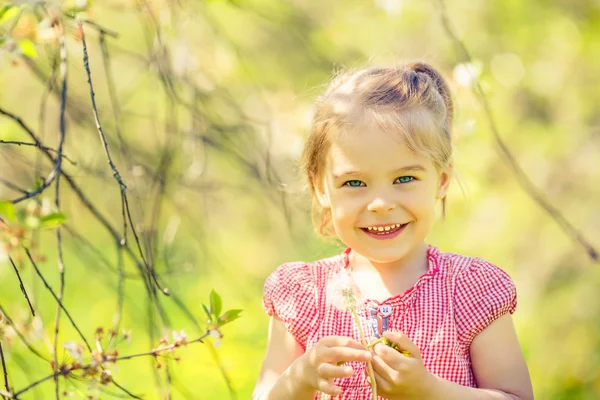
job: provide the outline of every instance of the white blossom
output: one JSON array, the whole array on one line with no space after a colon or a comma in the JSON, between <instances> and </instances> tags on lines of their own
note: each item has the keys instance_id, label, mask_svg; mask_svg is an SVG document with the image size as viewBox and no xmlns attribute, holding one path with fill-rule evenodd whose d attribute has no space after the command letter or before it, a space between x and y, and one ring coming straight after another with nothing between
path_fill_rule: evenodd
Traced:
<instances>
[{"instance_id":1,"label":"white blossom","mask_svg":"<svg viewBox=\"0 0 600 400\"><path fill-rule=\"evenodd\" d=\"M73 358L77 360L78 362L83 364L83 353L84 349L83 346L72 341L63 344L63 348L65 348Z\"/></svg>"}]
</instances>

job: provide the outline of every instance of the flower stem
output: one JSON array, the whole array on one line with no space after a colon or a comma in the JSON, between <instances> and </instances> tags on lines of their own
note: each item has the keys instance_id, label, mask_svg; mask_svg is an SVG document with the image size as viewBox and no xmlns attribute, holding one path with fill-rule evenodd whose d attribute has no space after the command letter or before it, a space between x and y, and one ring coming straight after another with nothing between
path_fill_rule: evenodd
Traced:
<instances>
[{"instance_id":1,"label":"flower stem","mask_svg":"<svg viewBox=\"0 0 600 400\"><path fill-rule=\"evenodd\" d=\"M372 400L378 400L376 381L375 380L373 368L371 361L367 361L367 366L369 377L370 382L372 389ZM360 337L362 344L366 348L368 348L367 342L356 309L356 307L351 307L354 318L356 323L358 327Z\"/></svg>"}]
</instances>

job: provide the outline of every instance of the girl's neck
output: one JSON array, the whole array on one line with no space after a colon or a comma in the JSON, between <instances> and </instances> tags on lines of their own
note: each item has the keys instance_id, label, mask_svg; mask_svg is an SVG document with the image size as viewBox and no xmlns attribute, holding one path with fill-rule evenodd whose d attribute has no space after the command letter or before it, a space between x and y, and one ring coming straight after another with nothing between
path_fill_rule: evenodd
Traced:
<instances>
[{"instance_id":1,"label":"girl's neck","mask_svg":"<svg viewBox=\"0 0 600 400\"><path fill-rule=\"evenodd\" d=\"M425 242L416 247L404 257L393 262L389 263L377 263L363 256L352 250L349 255L349 267L355 272L376 272L383 277L388 277L401 276L417 274L420 275L426 273L428 269L428 259L427 254L428 246Z\"/></svg>"}]
</instances>

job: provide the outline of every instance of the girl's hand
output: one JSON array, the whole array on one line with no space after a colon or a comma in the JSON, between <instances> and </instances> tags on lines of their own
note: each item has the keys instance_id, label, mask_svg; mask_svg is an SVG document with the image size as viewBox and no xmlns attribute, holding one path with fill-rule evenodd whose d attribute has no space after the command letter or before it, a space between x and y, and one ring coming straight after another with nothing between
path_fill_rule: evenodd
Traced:
<instances>
[{"instance_id":1,"label":"girl's hand","mask_svg":"<svg viewBox=\"0 0 600 400\"><path fill-rule=\"evenodd\" d=\"M342 378L352 376L353 372L353 368L349 366L339 365L337 363L352 362L366 362L372 358L371 353L364 348L360 343L349 337L333 336L327 336L318 341L316 345L311 348L303 355L299 358L300 370L300 378L305 388L315 390L334 396L340 395L342 392L341 388L333 384L334 378Z\"/></svg>"},{"instance_id":2,"label":"girl's hand","mask_svg":"<svg viewBox=\"0 0 600 400\"><path fill-rule=\"evenodd\" d=\"M398 350L381 343L373 347L374 356L372 362L375 378L377 384L378 394L388 399L400 399L404 400L428 398L428 394L431 389L434 376L424 367L419 349L407 336L399 332L386 331L383 335L391 342L397 345ZM404 355L400 351L409 352L411 357Z\"/></svg>"}]
</instances>

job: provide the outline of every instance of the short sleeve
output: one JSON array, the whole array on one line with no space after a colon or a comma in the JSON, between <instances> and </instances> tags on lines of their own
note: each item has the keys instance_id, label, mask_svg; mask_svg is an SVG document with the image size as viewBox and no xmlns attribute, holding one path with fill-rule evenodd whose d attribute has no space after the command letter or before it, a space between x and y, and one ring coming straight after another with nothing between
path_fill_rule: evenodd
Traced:
<instances>
[{"instance_id":1,"label":"short sleeve","mask_svg":"<svg viewBox=\"0 0 600 400\"><path fill-rule=\"evenodd\" d=\"M310 332L315 329L318 311L316 305L316 286L309 266L305 263L296 262L281 265L268 277L264 285L263 302L263 307L268 315L276 317L281 320L287 329L305 349L307 340Z\"/></svg>"},{"instance_id":2,"label":"short sleeve","mask_svg":"<svg viewBox=\"0 0 600 400\"><path fill-rule=\"evenodd\" d=\"M457 326L459 340L470 345L475 337L497 319L506 314L515 312L517 304L517 298L516 287L509 275L501 269L485 260L475 258L472 263L459 272L457 277L454 297L455 309L455 318Z\"/></svg>"}]
</instances>

